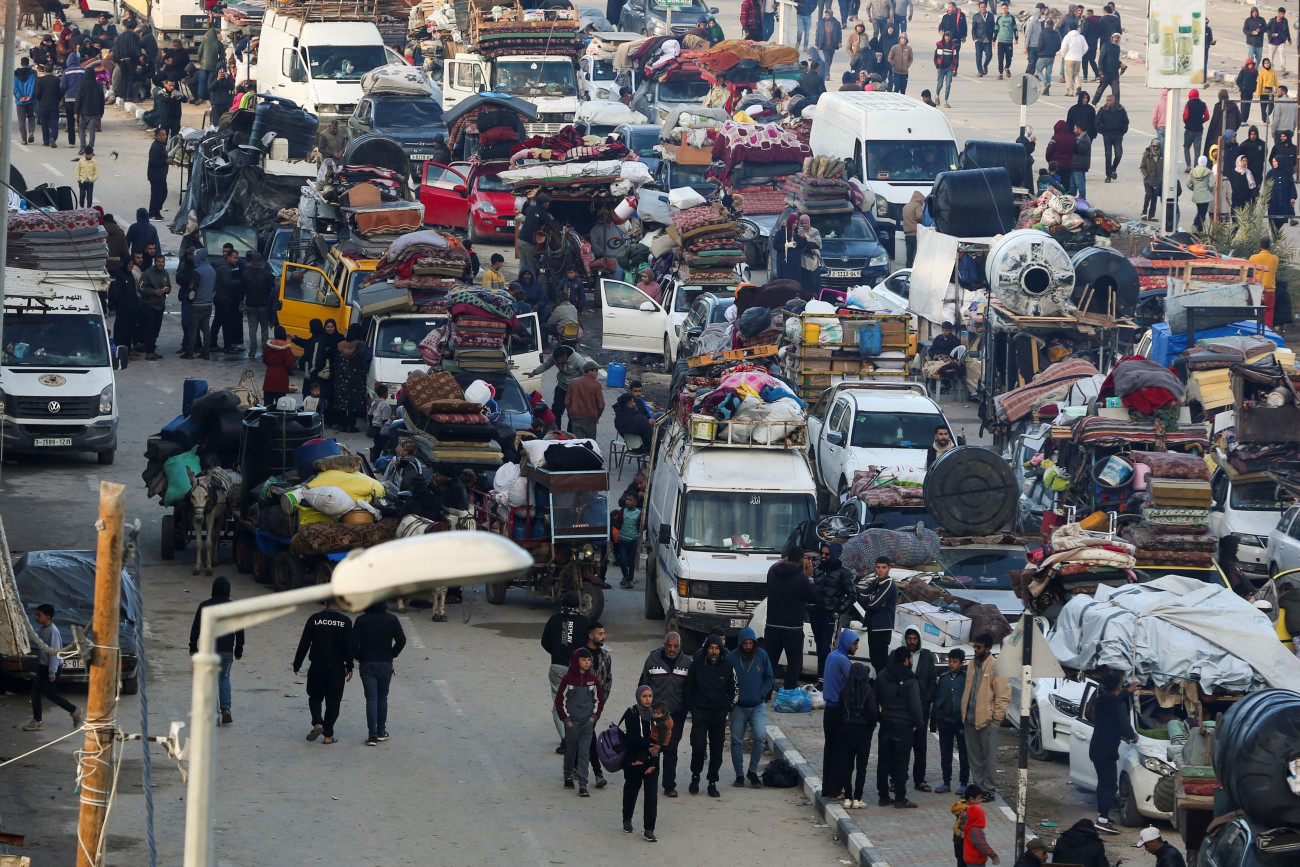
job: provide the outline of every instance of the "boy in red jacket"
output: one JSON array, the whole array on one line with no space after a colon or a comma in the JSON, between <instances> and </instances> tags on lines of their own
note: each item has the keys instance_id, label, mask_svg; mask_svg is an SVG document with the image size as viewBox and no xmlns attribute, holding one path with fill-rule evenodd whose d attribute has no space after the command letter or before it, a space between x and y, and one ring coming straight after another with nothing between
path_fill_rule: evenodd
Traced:
<instances>
[{"instance_id":1,"label":"boy in red jacket","mask_svg":"<svg viewBox=\"0 0 1300 867\"><path fill-rule=\"evenodd\" d=\"M589 797L587 785L588 763L595 724L603 712L606 696L598 678L591 672L592 654L586 647L580 647L571 654L569 670L561 679L555 698L555 708L565 728L564 783L565 788L573 789L575 774L578 780L578 793L580 797Z\"/></svg>"}]
</instances>

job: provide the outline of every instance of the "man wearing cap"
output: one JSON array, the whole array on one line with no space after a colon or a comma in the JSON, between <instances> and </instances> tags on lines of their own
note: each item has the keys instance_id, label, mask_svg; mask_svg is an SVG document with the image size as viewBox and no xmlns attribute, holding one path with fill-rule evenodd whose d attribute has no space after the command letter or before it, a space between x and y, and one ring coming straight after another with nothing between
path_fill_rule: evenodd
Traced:
<instances>
[{"instance_id":1,"label":"man wearing cap","mask_svg":"<svg viewBox=\"0 0 1300 867\"><path fill-rule=\"evenodd\" d=\"M1139 833L1139 841L1133 848L1142 848L1156 856L1155 867L1186 867L1186 862L1182 854L1167 842L1162 839L1160 831L1154 827L1146 827Z\"/></svg>"},{"instance_id":2,"label":"man wearing cap","mask_svg":"<svg viewBox=\"0 0 1300 867\"><path fill-rule=\"evenodd\" d=\"M593 439L597 438L599 419L605 409L602 387L598 379L599 365L593 361L586 361L583 366L583 375L570 382L566 405L570 417L569 431L579 437Z\"/></svg>"},{"instance_id":3,"label":"man wearing cap","mask_svg":"<svg viewBox=\"0 0 1300 867\"><path fill-rule=\"evenodd\" d=\"M1047 862L1049 851L1046 843L1042 838L1034 837L1026 841L1024 854L1016 861L1014 867L1036 867Z\"/></svg>"}]
</instances>

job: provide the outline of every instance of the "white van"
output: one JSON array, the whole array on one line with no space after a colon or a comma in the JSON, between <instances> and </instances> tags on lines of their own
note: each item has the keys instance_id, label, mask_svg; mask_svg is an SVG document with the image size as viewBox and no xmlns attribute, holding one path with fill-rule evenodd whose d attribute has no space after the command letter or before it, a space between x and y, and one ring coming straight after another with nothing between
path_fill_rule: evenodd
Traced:
<instances>
[{"instance_id":1,"label":"white van","mask_svg":"<svg viewBox=\"0 0 1300 867\"><path fill-rule=\"evenodd\" d=\"M335 118L346 123L363 95L361 77L368 71L389 64L407 64L402 56L385 46L376 24L370 20L321 20L314 6L306 6L299 10L289 7L266 11L261 28L257 67L257 80L260 92L292 100L300 107L318 116L323 126Z\"/></svg>"},{"instance_id":2,"label":"white van","mask_svg":"<svg viewBox=\"0 0 1300 867\"><path fill-rule=\"evenodd\" d=\"M649 479L644 542L647 550L645 616L649 619L668 619L668 630L680 632L684 649L693 650L706 635L736 636L766 592L766 576L791 533L804 521L816 521L815 486L804 445L740 443L727 432L711 437L712 417L694 416L690 428L672 420L659 436ZM806 423L787 423L801 428L806 442Z\"/></svg>"},{"instance_id":3,"label":"white van","mask_svg":"<svg viewBox=\"0 0 1300 867\"><path fill-rule=\"evenodd\" d=\"M3 407L3 439L6 452L95 452L101 465L113 464L117 443L118 413L113 370L125 368L130 347L111 347L98 292L101 287L93 279L75 278L61 280L41 271L11 268L6 270L4 301L3 346L0 350L0 403Z\"/></svg>"},{"instance_id":4,"label":"white van","mask_svg":"<svg viewBox=\"0 0 1300 867\"><path fill-rule=\"evenodd\" d=\"M958 145L947 117L939 110L903 94L880 92L828 92L818 101L810 138L811 150L816 154L854 160L857 176L874 199L872 210L877 228L891 239L885 246L894 257L893 247L902 233L902 209L916 191L929 196L936 174L958 168Z\"/></svg>"}]
</instances>

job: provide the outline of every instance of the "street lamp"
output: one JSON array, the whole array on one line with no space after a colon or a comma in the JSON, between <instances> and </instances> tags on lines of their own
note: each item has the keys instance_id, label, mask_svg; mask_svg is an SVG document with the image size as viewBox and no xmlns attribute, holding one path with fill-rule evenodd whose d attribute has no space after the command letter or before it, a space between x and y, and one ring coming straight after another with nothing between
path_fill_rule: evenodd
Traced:
<instances>
[{"instance_id":1,"label":"street lamp","mask_svg":"<svg viewBox=\"0 0 1300 867\"><path fill-rule=\"evenodd\" d=\"M336 597L345 609L359 611L377 601L421 592L435 587L502 581L521 577L533 564L533 557L516 544L500 535L471 531L450 531L400 539L352 552L334 568L331 582L202 608L198 653L193 656L191 735L189 740L190 774L188 779L184 867L210 867L213 858L213 804L215 797L215 757L216 695L221 660L216 651L216 638L293 613L301 605Z\"/></svg>"}]
</instances>

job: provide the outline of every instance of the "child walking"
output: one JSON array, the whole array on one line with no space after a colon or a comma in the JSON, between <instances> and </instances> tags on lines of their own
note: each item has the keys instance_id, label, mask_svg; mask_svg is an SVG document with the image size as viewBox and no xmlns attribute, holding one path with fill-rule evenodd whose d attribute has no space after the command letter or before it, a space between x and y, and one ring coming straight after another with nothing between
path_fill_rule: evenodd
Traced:
<instances>
[{"instance_id":1,"label":"child walking","mask_svg":"<svg viewBox=\"0 0 1300 867\"><path fill-rule=\"evenodd\" d=\"M555 695L555 710L565 728L564 743L564 788L573 789L575 775L578 782L579 797L590 797L587 786L589 758L595 724L603 711L606 697L599 680L591 670L593 658L587 647L580 647L571 654L569 670L561 679Z\"/></svg>"},{"instance_id":2,"label":"child walking","mask_svg":"<svg viewBox=\"0 0 1300 867\"><path fill-rule=\"evenodd\" d=\"M637 703L626 711L622 720L625 735L623 809L623 831L633 833L632 819L639 794L644 790L643 825L644 840L656 842L655 830L657 817L657 785L659 777L659 755L672 736L673 722L665 702L653 702L653 691L649 685L641 685L637 691Z\"/></svg>"},{"instance_id":3,"label":"child walking","mask_svg":"<svg viewBox=\"0 0 1300 867\"><path fill-rule=\"evenodd\" d=\"M388 394L388 388L386 384L378 383L375 389L376 398L372 403L367 413L369 422L368 433L373 443L370 454L372 462L377 460L387 442L388 437L383 431L384 427L392 420L392 409L387 400Z\"/></svg>"},{"instance_id":4,"label":"child walking","mask_svg":"<svg viewBox=\"0 0 1300 867\"><path fill-rule=\"evenodd\" d=\"M94 159L94 153L92 148L86 147L82 159L78 162L75 172L75 176L79 190L79 208L89 208L93 206L93 190L99 176L98 164Z\"/></svg>"},{"instance_id":5,"label":"child walking","mask_svg":"<svg viewBox=\"0 0 1300 867\"><path fill-rule=\"evenodd\" d=\"M622 521L619 531L618 553L619 563L623 576L620 586L626 589L634 587L634 579L637 558L639 525L641 514L636 495L630 494L624 498L624 507L622 511Z\"/></svg>"}]
</instances>

